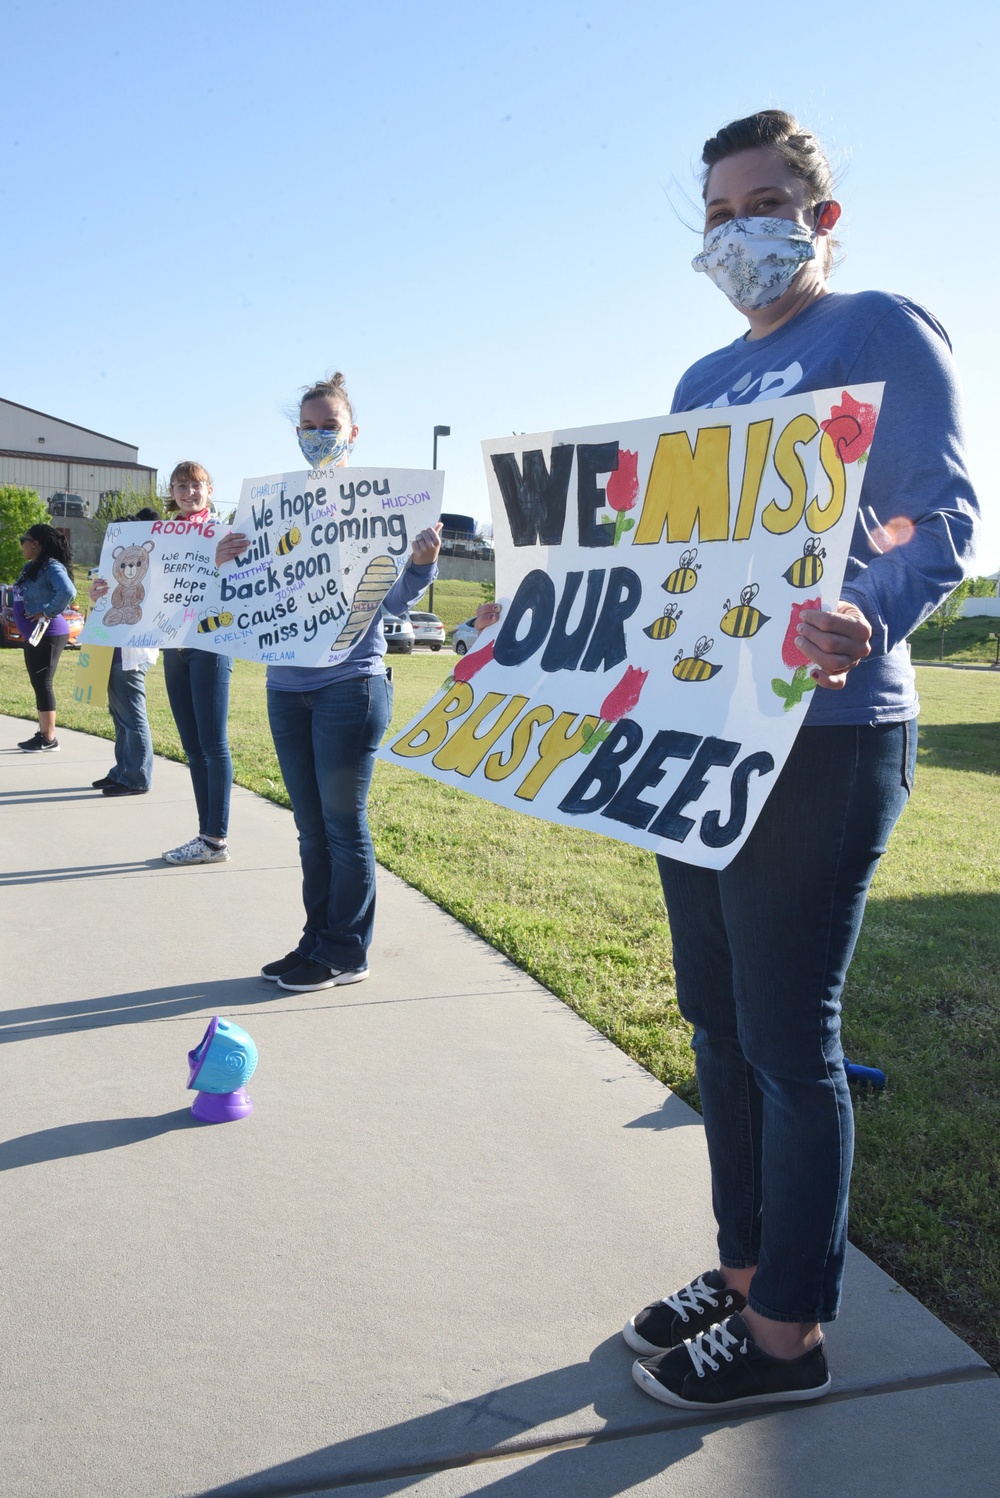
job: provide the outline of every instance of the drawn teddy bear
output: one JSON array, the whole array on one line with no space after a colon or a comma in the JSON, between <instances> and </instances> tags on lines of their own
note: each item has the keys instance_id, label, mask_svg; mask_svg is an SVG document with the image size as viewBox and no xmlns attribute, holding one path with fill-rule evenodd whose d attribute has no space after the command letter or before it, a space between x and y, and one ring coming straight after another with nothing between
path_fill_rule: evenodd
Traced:
<instances>
[{"instance_id":1,"label":"drawn teddy bear","mask_svg":"<svg viewBox=\"0 0 1000 1498\"><path fill-rule=\"evenodd\" d=\"M140 546L118 546L113 552L112 571L117 583L111 598L111 607L102 621L108 627L122 624L136 625L142 617L141 605L145 597L145 591L142 583L149 566L150 554L155 548L154 541L146 541Z\"/></svg>"}]
</instances>

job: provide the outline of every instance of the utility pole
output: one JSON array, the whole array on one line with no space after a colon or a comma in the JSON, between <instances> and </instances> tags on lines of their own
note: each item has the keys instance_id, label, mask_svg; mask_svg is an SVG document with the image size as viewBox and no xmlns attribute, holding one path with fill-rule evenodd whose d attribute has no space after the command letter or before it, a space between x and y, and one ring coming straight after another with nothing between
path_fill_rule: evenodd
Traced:
<instances>
[{"instance_id":1,"label":"utility pole","mask_svg":"<svg viewBox=\"0 0 1000 1498\"><path fill-rule=\"evenodd\" d=\"M444 425L435 425L433 432L433 454L432 469L437 471L438 441L439 437L446 437L451 435L451 427ZM429 589L429 612L434 613L434 585L432 580Z\"/></svg>"}]
</instances>

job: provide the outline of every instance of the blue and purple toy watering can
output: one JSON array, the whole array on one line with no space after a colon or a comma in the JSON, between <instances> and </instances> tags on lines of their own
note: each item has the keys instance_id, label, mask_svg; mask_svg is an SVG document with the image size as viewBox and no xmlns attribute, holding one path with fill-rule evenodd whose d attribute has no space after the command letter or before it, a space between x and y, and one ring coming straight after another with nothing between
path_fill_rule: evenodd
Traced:
<instances>
[{"instance_id":1,"label":"blue and purple toy watering can","mask_svg":"<svg viewBox=\"0 0 1000 1498\"><path fill-rule=\"evenodd\" d=\"M245 1083L249 1080L257 1065L258 1055L255 1043L245 1030L225 1018L215 1015L198 1046L188 1053L189 1069L188 1088L198 1093L191 1110L193 1117L204 1122L225 1122L244 1118L252 1112L253 1106L246 1092Z\"/></svg>"}]
</instances>

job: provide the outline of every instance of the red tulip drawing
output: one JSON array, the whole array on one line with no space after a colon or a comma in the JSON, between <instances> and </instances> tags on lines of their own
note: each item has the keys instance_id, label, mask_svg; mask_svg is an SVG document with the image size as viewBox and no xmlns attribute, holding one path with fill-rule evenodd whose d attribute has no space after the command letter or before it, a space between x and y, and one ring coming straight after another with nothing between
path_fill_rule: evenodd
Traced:
<instances>
[{"instance_id":1,"label":"red tulip drawing","mask_svg":"<svg viewBox=\"0 0 1000 1498\"><path fill-rule=\"evenodd\" d=\"M801 613L806 610L817 610L822 608L822 598L792 603L789 623L782 646L782 659L785 665L793 667L810 664L809 660L801 651L796 643L796 639Z\"/></svg>"},{"instance_id":2,"label":"red tulip drawing","mask_svg":"<svg viewBox=\"0 0 1000 1498\"><path fill-rule=\"evenodd\" d=\"M467 654L456 663L452 673L454 681L467 682L480 670L493 659L494 651L494 643L490 642L486 647L471 654Z\"/></svg>"},{"instance_id":3,"label":"red tulip drawing","mask_svg":"<svg viewBox=\"0 0 1000 1498\"><path fill-rule=\"evenodd\" d=\"M822 608L821 598L792 603L790 611L790 618L781 649L782 660L786 666L793 668L793 675L789 683L778 677L771 680L772 690L784 701L784 710L788 711L800 703L804 694L815 687L816 683L809 674L811 663L798 646L796 639L801 614L805 610Z\"/></svg>"},{"instance_id":4,"label":"red tulip drawing","mask_svg":"<svg viewBox=\"0 0 1000 1498\"><path fill-rule=\"evenodd\" d=\"M637 471L638 453L625 449L620 449L618 467L609 477L606 487L606 498L608 506L616 512L615 519L605 518L603 523L614 527L614 545L618 544L623 534L634 527L635 521L625 513L634 508L639 489Z\"/></svg>"},{"instance_id":5,"label":"red tulip drawing","mask_svg":"<svg viewBox=\"0 0 1000 1498\"><path fill-rule=\"evenodd\" d=\"M831 418L820 423L821 427L833 441L838 455L845 464L866 460L878 415L876 408L872 405L856 401L849 392L843 391L841 405L831 407Z\"/></svg>"},{"instance_id":6,"label":"red tulip drawing","mask_svg":"<svg viewBox=\"0 0 1000 1498\"><path fill-rule=\"evenodd\" d=\"M629 713L637 704L649 672L628 665L624 676L605 698L600 710L601 721L583 744L580 752L589 753L607 737L611 726Z\"/></svg>"}]
</instances>

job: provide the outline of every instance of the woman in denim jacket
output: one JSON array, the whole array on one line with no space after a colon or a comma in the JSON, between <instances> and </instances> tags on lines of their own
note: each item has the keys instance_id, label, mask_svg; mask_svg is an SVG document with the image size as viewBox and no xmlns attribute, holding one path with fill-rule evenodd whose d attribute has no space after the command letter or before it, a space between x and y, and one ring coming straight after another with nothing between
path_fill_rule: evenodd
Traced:
<instances>
[{"instance_id":1,"label":"woman in denim jacket","mask_svg":"<svg viewBox=\"0 0 1000 1498\"><path fill-rule=\"evenodd\" d=\"M69 623L61 616L75 596L76 589L68 570L71 564L70 546L65 537L48 524L31 526L20 539L25 565L14 586L13 607L15 624L25 639L25 662L35 695L39 728L31 738L18 744L24 752L53 751L59 747L55 734L56 706L53 685L53 678L69 633ZM36 644L29 643L31 637L42 620L48 621L44 634Z\"/></svg>"}]
</instances>

